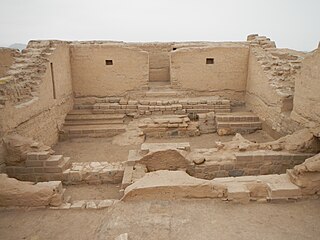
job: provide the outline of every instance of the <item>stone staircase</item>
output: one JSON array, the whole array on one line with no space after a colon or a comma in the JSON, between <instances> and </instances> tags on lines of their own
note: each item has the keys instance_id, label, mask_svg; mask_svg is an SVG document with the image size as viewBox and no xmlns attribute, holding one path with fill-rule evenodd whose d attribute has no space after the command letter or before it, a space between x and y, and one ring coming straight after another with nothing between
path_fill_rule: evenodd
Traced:
<instances>
[{"instance_id":1,"label":"stone staircase","mask_svg":"<svg viewBox=\"0 0 320 240\"><path fill-rule=\"evenodd\" d=\"M62 155L51 155L49 151L42 152L29 152L27 155L27 159L24 166L7 166L6 170L8 175L24 181L32 181L37 182L44 181L61 180L63 175L64 171L71 167L71 162L69 157L65 157Z\"/></svg>"},{"instance_id":2,"label":"stone staircase","mask_svg":"<svg viewBox=\"0 0 320 240\"><path fill-rule=\"evenodd\" d=\"M219 135L227 135L231 134L238 133L244 134L251 133L257 130L262 129L262 124L258 116L250 112L233 112L235 113L221 114L217 114L216 117L217 131Z\"/></svg>"},{"instance_id":3,"label":"stone staircase","mask_svg":"<svg viewBox=\"0 0 320 240\"><path fill-rule=\"evenodd\" d=\"M93 112L96 113L119 114L132 114L134 113L141 116L146 115L166 115L173 114L200 113L216 112L223 113L227 113L231 111L230 100L220 99L216 97L194 97L192 98L177 98L163 99L157 98L149 99L133 100L119 99L115 102L107 99L102 103L100 98L98 102L93 104Z\"/></svg>"},{"instance_id":4,"label":"stone staircase","mask_svg":"<svg viewBox=\"0 0 320 240\"><path fill-rule=\"evenodd\" d=\"M125 132L125 123L124 125L125 118L125 114L100 113L96 113L91 109L76 109L71 111L67 114L63 128L60 134L60 140L83 137L111 137L121 133Z\"/></svg>"},{"instance_id":5,"label":"stone staircase","mask_svg":"<svg viewBox=\"0 0 320 240\"><path fill-rule=\"evenodd\" d=\"M149 82L149 87L148 85L149 90L145 92L145 97L148 98L167 97L172 97L183 96L184 92L172 89L170 83L170 81L161 81L159 82Z\"/></svg>"}]
</instances>

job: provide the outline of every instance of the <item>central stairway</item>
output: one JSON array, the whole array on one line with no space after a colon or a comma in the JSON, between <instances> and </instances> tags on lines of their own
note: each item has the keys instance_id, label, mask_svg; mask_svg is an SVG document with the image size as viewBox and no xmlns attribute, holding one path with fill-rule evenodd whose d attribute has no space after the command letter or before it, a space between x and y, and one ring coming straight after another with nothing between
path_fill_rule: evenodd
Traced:
<instances>
[{"instance_id":1,"label":"central stairway","mask_svg":"<svg viewBox=\"0 0 320 240\"><path fill-rule=\"evenodd\" d=\"M261 123L258 117L252 113L248 112L231 112L231 104L230 100L216 96L193 96L191 92L171 88L170 81L162 81L160 82L150 82L147 90L132 93L130 92L123 96L107 97L83 97L74 99L74 109L67 114L63 128L60 132L60 140L83 137L111 137L125 132L126 124L125 120L130 118L151 117L155 116L160 117L166 115L181 115L193 117L204 113L205 118L200 125L205 124L209 129L217 129L219 135L226 135L238 133L251 133L261 128ZM211 120L206 119L208 113L214 113Z\"/></svg>"},{"instance_id":2,"label":"central stairway","mask_svg":"<svg viewBox=\"0 0 320 240\"><path fill-rule=\"evenodd\" d=\"M67 114L63 128L63 129L60 133L60 140L63 140L71 138L84 137L111 137L119 134L125 132L125 123L124 125L125 118L125 114L104 114L94 113L92 109L74 109Z\"/></svg>"}]
</instances>

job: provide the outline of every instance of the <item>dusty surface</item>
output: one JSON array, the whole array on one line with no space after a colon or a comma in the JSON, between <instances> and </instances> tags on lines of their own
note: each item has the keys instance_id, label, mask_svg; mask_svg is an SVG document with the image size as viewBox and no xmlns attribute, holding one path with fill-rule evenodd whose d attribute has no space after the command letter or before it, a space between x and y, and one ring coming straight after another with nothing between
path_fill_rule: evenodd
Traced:
<instances>
[{"instance_id":1,"label":"dusty surface","mask_svg":"<svg viewBox=\"0 0 320 240\"><path fill-rule=\"evenodd\" d=\"M112 143L112 138L83 138L79 139L74 139L57 143L53 148L56 154L62 154L65 156L69 156L73 162L90 162L94 161L121 162L126 161L128 157L129 150L139 149L141 145L120 146ZM146 142L154 143L177 142L190 142L191 148L211 148L216 146L215 141L221 141L223 142L232 140L233 136L220 136L216 134L207 134L196 137L184 138L159 139L153 138L147 138ZM266 142L274 140L268 134L263 131L258 131L251 134L242 135L247 139L251 141L262 142Z\"/></svg>"},{"instance_id":2,"label":"dusty surface","mask_svg":"<svg viewBox=\"0 0 320 240\"><path fill-rule=\"evenodd\" d=\"M71 196L71 200L73 201L78 200L93 200L114 199L120 199L122 195L119 191L121 188L121 184L107 184L95 185L81 184L79 185L72 185L64 186L66 189L65 195L67 196Z\"/></svg>"},{"instance_id":3,"label":"dusty surface","mask_svg":"<svg viewBox=\"0 0 320 240\"><path fill-rule=\"evenodd\" d=\"M0 233L1 239L13 240L20 239L34 240L39 239L102 239L113 240L116 236L128 232L130 240L171 239L179 240L236 239L261 239L272 240L279 239L283 240L304 239L318 239L320 232L320 200L314 200L304 201L293 203L263 204L251 203L246 205L234 204L211 200L189 200L171 202L161 201L134 203L121 203L108 210L46 210L42 209L34 210L0 210Z\"/></svg>"},{"instance_id":4,"label":"dusty surface","mask_svg":"<svg viewBox=\"0 0 320 240\"><path fill-rule=\"evenodd\" d=\"M152 138L148 138L147 137L146 142L152 143L151 142L157 143L172 142L189 142L192 149L193 148L211 148L216 146L215 142L218 141L224 142L231 141L234 136L235 135L224 136L220 136L216 133L212 134L204 134L200 136L196 137L178 138L160 139ZM242 136L248 140L258 142L258 143L263 142L273 141L274 139L265 132L261 130L259 130L254 133L250 134L243 134Z\"/></svg>"},{"instance_id":5,"label":"dusty surface","mask_svg":"<svg viewBox=\"0 0 320 240\"><path fill-rule=\"evenodd\" d=\"M73 162L91 162L95 161L97 162L106 161L111 163L114 162L122 162L127 160L128 156L129 150L134 149L138 149L139 146L135 146L131 145L127 146L121 146L112 144L112 138L81 138L77 139L74 139L62 142L60 142L52 148L56 151L56 154L62 154L65 156L69 156Z\"/></svg>"}]
</instances>

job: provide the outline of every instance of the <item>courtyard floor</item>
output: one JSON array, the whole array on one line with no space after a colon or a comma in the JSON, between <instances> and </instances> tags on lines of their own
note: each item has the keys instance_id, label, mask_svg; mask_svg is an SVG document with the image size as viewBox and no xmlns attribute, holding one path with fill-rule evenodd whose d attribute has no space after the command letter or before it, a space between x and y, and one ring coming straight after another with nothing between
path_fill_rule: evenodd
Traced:
<instances>
[{"instance_id":1,"label":"courtyard floor","mask_svg":"<svg viewBox=\"0 0 320 240\"><path fill-rule=\"evenodd\" d=\"M57 154L61 154L70 157L72 162L91 162L98 161L96 162L106 161L111 163L114 162L122 162L127 160L129 150L140 149L140 145L120 146L112 143L112 138L80 138L76 139L73 139L57 143L53 148ZM170 142L189 142L192 149L193 148L211 148L215 147L215 142L218 141L226 142L231 140L234 136L220 136L215 133L213 134L205 134L197 137L181 138L167 138L163 139L147 138L145 142L163 143ZM243 135L247 140L261 142L266 142L274 140L265 131L256 131L255 133Z\"/></svg>"},{"instance_id":2,"label":"courtyard floor","mask_svg":"<svg viewBox=\"0 0 320 240\"><path fill-rule=\"evenodd\" d=\"M153 239L162 240L180 240L237 239L254 240L258 239L273 240L278 239L284 240L319 239L320 233L320 200L305 200L289 203L250 203L245 205L212 200L203 199L201 200L163 201L141 202L121 202L111 208L103 210L68 210L30 209L12 209L0 210L0 238L10 240L25 239L29 240L52 239L56 240L65 239L74 239L79 240L83 239L112 240L117 236L123 233L129 233L129 240L149 240Z\"/></svg>"}]
</instances>

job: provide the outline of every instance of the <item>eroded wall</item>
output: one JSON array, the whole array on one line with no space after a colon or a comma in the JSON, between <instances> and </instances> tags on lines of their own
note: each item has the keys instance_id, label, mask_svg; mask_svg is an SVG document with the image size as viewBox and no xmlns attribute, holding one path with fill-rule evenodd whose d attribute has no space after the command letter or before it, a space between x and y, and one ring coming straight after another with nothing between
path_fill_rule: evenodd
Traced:
<instances>
[{"instance_id":1,"label":"eroded wall","mask_svg":"<svg viewBox=\"0 0 320 240\"><path fill-rule=\"evenodd\" d=\"M85 96L97 96L101 97L106 96L113 96L122 95L127 91L137 89L147 85L149 76L148 53L137 48L125 46L124 44L73 44L71 47L71 61L73 84L73 90L76 97ZM106 60L112 61L112 65L107 65Z\"/></svg>"},{"instance_id":2,"label":"eroded wall","mask_svg":"<svg viewBox=\"0 0 320 240\"><path fill-rule=\"evenodd\" d=\"M171 81L172 85L185 89L198 91L209 92L222 96L228 97L232 100L244 100L246 85L248 62L249 46L244 44L211 44L211 45L199 47L186 47L177 49L171 53Z\"/></svg>"},{"instance_id":3,"label":"eroded wall","mask_svg":"<svg viewBox=\"0 0 320 240\"><path fill-rule=\"evenodd\" d=\"M281 123L281 98L271 86L270 87L269 81L258 60L254 53L250 51L249 57L248 76L246 90L246 107L250 110L254 111L266 125L271 127L275 132L281 132L281 126L278 125Z\"/></svg>"},{"instance_id":4,"label":"eroded wall","mask_svg":"<svg viewBox=\"0 0 320 240\"><path fill-rule=\"evenodd\" d=\"M34 97L29 101L21 103L17 103L8 101L0 111L1 131L1 137L12 132L16 132L27 137L31 137L48 145L51 145L57 142L59 129L62 125L66 114L73 107L71 72L69 50L69 45L64 43L60 43L55 46L51 46L53 52L47 57L45 65L45 71L41 78L41 81L37 92L33 93ZM55 97L54 94L53 83L50 63L52 63L55 89Z\"/></svg>"},{"instance_id":5,"label":"eroded wall","mask_svg":"<svg viewBox=\"0 0 320 240\"><path fill-rule=\"evenodd\" d=\"M279 137L288 134L292 133L302 127L298 122L292 120L290 116L293 106L293 99L295 95L294 82L301 66L305 53L287 49L277 49L273 41L263 36L253 35L249 35L248 40L250 43L250 47L246 93L246 108L256 113L264 124L263 128L275 137Z\"/></svg>"},{"instance_id":6,"label":"eroded wall","mask_svg":"<svg viewBox=\"0 0 320 240\"><path fill-rule=\"evenodd\" d=\"M20 55L20 53L19 51L15 49L5 48L0 48L0 77L6 76L7 72L14 61L14 57Z\"/></svg>"},{"instance_id":7,"label":"eroded wall","mask_svg":"<svg viewBox=\"0 0 320 240\"><path fill-rule=\"evenodd\" d=\"M300 73L297 77L295 83L295 92L293 106L293 111L291 116L294 120L309 125L307 126L320 125L320 48L319 48L313 52L306 57L302 63L302 65Z\"/></svg>"}]
</instances>

